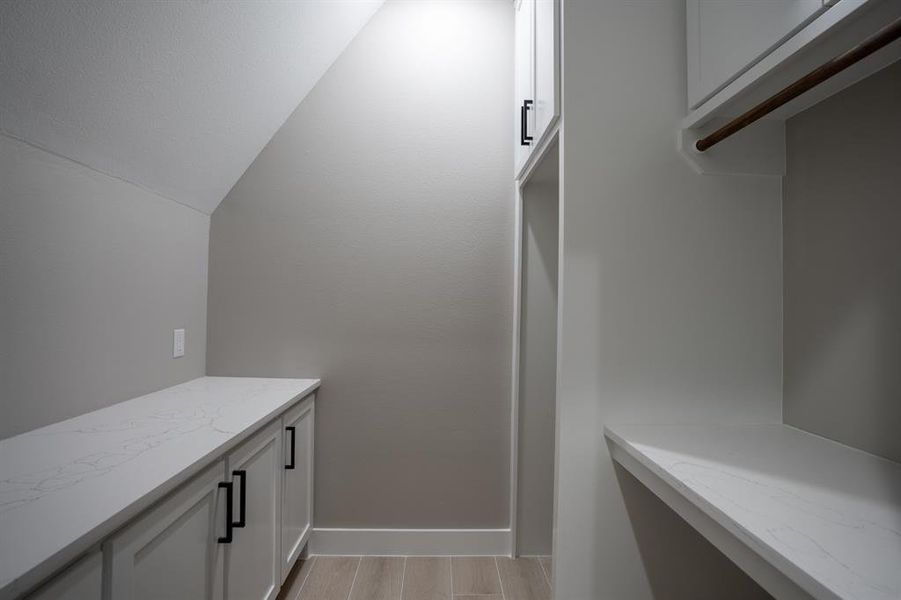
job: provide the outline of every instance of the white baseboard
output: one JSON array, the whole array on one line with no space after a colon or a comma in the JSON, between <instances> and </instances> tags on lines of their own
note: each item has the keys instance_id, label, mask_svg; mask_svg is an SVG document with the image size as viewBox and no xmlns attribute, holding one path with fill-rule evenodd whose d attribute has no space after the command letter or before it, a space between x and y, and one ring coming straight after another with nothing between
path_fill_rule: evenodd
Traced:
<instances>
[{"instance_id":1,"label":"white baseboard","mask_svg":"<svg viewBox=\"0 0 901 600\"><path fill-rule=\"evenodd\" d=\"M430 556L453 555L509 555L511 546L511 529L368 529L314 528L310 542L309 553L316 555L377 555L386 556L395 555Z\"/></svg>"}]
</instances>

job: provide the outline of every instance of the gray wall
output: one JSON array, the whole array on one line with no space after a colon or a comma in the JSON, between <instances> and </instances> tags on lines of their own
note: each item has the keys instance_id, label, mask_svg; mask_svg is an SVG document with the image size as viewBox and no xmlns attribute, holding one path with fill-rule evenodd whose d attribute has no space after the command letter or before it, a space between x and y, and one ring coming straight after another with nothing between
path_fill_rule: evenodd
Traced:
<instances>
[{"instance_id":1,"label":"gray wall","mask_svg":"<svg viewBox=\"0 0 901 600\"><path fill-rule=\"evenodd\" d=\"M206 298L209 216L0 134L0 340L0 439L203 375L205 366ZM186 357L172 359L172 331L179 327L186 327Z\"/></svg>"},{"instance_id":2,"label":"gray wall","mask_svg":"<svg viewBox=\"0 0 901 600\"><path fill-rule=\"evenodd\" d=\"M557 306L559 182L559 154L555 145L548 152L522 191L522 228L519 383L517 514L517 550L522 555L550 555L552 548L553 499L554 480Z\"/></svg>"},{"instance_id":3,"label":"gray wall","mask_svg":"<svg viewBox=\"0 0 901 600\"><path fill-rule=\"evenodd\" d=\"M785 342L784 417L787 423L901 462L901 334L901 117L901 61L787 121L788 172L784 182L784 232Z\"/></svg>"},{"instance_id":4,"label":"gray wall","mask_svg":"<svg viewBox=\"0 0 901 600\"><path fill-rule=\"evenodd\" d=\"M673 598L740 598L762 593L736 568L731 568L709 544L699 544L677 520L668 519L659 503L641 501L617 476L601 433L605 423L651 422L779 421L781 416L781 179L697 175L675 150L675 131L685 112L685 3L637 0L563 1L563 19L562 253L560 259L561 324L557 400L558 449L554 561L557 600Z\"/></svg>"},{"instance_id":5,"label":"gray wall","mask_svg":"<svg viewBox=\"0 0 901 600\"><path fill-rule=\"evenodd\" d=\"M508 526L509 416L513 212L511 104L512 76L512 4L505 0L493 2L389 2L377 13L286 122L213 215L211 224L208 371L211 375L318 376L323 380L317 411L316 518L317 527L406 528L499 528Z\"/></svg>"}]
</instances>

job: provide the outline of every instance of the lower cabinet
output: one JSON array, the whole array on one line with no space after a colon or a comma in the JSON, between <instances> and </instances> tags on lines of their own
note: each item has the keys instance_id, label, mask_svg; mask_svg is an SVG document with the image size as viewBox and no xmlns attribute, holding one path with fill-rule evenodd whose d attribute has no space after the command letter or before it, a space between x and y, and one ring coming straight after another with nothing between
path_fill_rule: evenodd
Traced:
<instances>
[{"instance_id":1,"label":"lower cabinet","mask_svg":"<svg viewBox=\"0 0 901 600\"><path fill-rule=\"evenodd\" d=\"M281 543L281 577L284 581L306 544L311 531L313 500L313 469L314 397L309 397L297 406L287 411L282 419L285 459L282 474L282 520Z\"/></svg>"},{"instance_id":2,"label":"lower cabinet","mask_svg":"<svg viewBox=\"0 0 901 600\"><path fill-rule=\"evenodd\" d=\"M223 598L222 575L224 545L217 542L226 534L227 484L223 484L225 476L225 461L220 460L146 513L104 544L109 593L108 598L118 600L146 600L166 598L192 598L217 600Z\"/></svg>"},{"instance_id":3,"label":"lower cabinet","mask_svg":"<svg viewBox=\"0 0 901 600\"><path fill-rule=\"evenodd\" d=\"M225 549L226 594L230 600L271 600L275 598L281 585L280 528L281 530L282 434L281 423L278 419L250 438L228 456L227 463L233 487L233 540Z\"/></svg>"},{"instance_id":4,"label":"lower cabinet","mask_svg":"<svg viewBox=\"0 0 901 600\"><path fill-rule=\"evenodd\" d=\"M102 592L102 555L100 551L94 551L76 562L31 594L27 595L27 600L100 600Z\"/></svg>"},{"instance_id":5,"label":"lower cabinet","mask_svg":"<svg viewBox=\"0 0 901 600\"><path fill-rule=\"evenodd\" d=\"M199 599L210 600L274 600L285 577L294 565L309 537L312 523L314 395L299 402L103 543L103 600ZM35 593L36 600L101 598L101 564L99 551L85 567L78 563L59 576L63 587L55 579ZM74 595L62 593L70 588Z\"/></svg>"}]
</instances>

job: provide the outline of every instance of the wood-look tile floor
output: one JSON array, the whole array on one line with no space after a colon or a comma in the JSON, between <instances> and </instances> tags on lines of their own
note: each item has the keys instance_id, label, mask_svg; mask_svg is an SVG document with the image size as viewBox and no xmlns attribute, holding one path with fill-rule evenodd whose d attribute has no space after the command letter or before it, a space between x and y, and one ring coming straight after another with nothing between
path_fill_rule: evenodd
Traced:
<instances>
[{"instance_id":1,"label":"wood-look tile floor","mask_svg":"<svg viewBox=\"0 0 901 600\"><path fill-rule=\"evenodd\" d=\"M551 600L551 559L547 557L524 557L513 559L506 557L425 557L321 556L299 561L283 586L277 600Z\"/></svg>"}]
</instances>

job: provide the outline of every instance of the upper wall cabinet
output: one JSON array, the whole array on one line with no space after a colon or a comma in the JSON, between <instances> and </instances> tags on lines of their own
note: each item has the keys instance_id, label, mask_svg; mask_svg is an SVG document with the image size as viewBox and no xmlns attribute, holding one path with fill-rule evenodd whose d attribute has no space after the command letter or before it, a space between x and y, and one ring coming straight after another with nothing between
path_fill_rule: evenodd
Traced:
<instances>
[{"instance_id":1,"label":"upper wall cabinet","mask_svg":"<svg viewBox=\"0 0 901 600\"><path fill-rule=\"evenodd\" d=\"M679 125L677 143L680 153L697 172L782 176L785 171L784 121L901 58L901 39L895 39L901 19L901 0L686 0L687 82L688 112Z\"/></svg>"},{"instance_id":2,"label":"upper wall cabinet","mask_svg":"<svg viewBox=\"0 0 901 600\"><path fill-rule=\"evenodd\" d=\"M559 92L559 0L519 0L515 5L515 117L516 121L515 154L515 177L519 176L528 163L534 149L540 145L558 119L560 111Z\"/></svg>"},{"instance_id":3,"label":"upper wall cabinet","mask_svg":"<svg viewBox=\"0 0 901 600\"><path fill-rule=\"evenodd\" d=\"M687 86L689 107L695 108L752 66L827 8L823 0L687 0Z\"/></svg>"}]
</instances>

